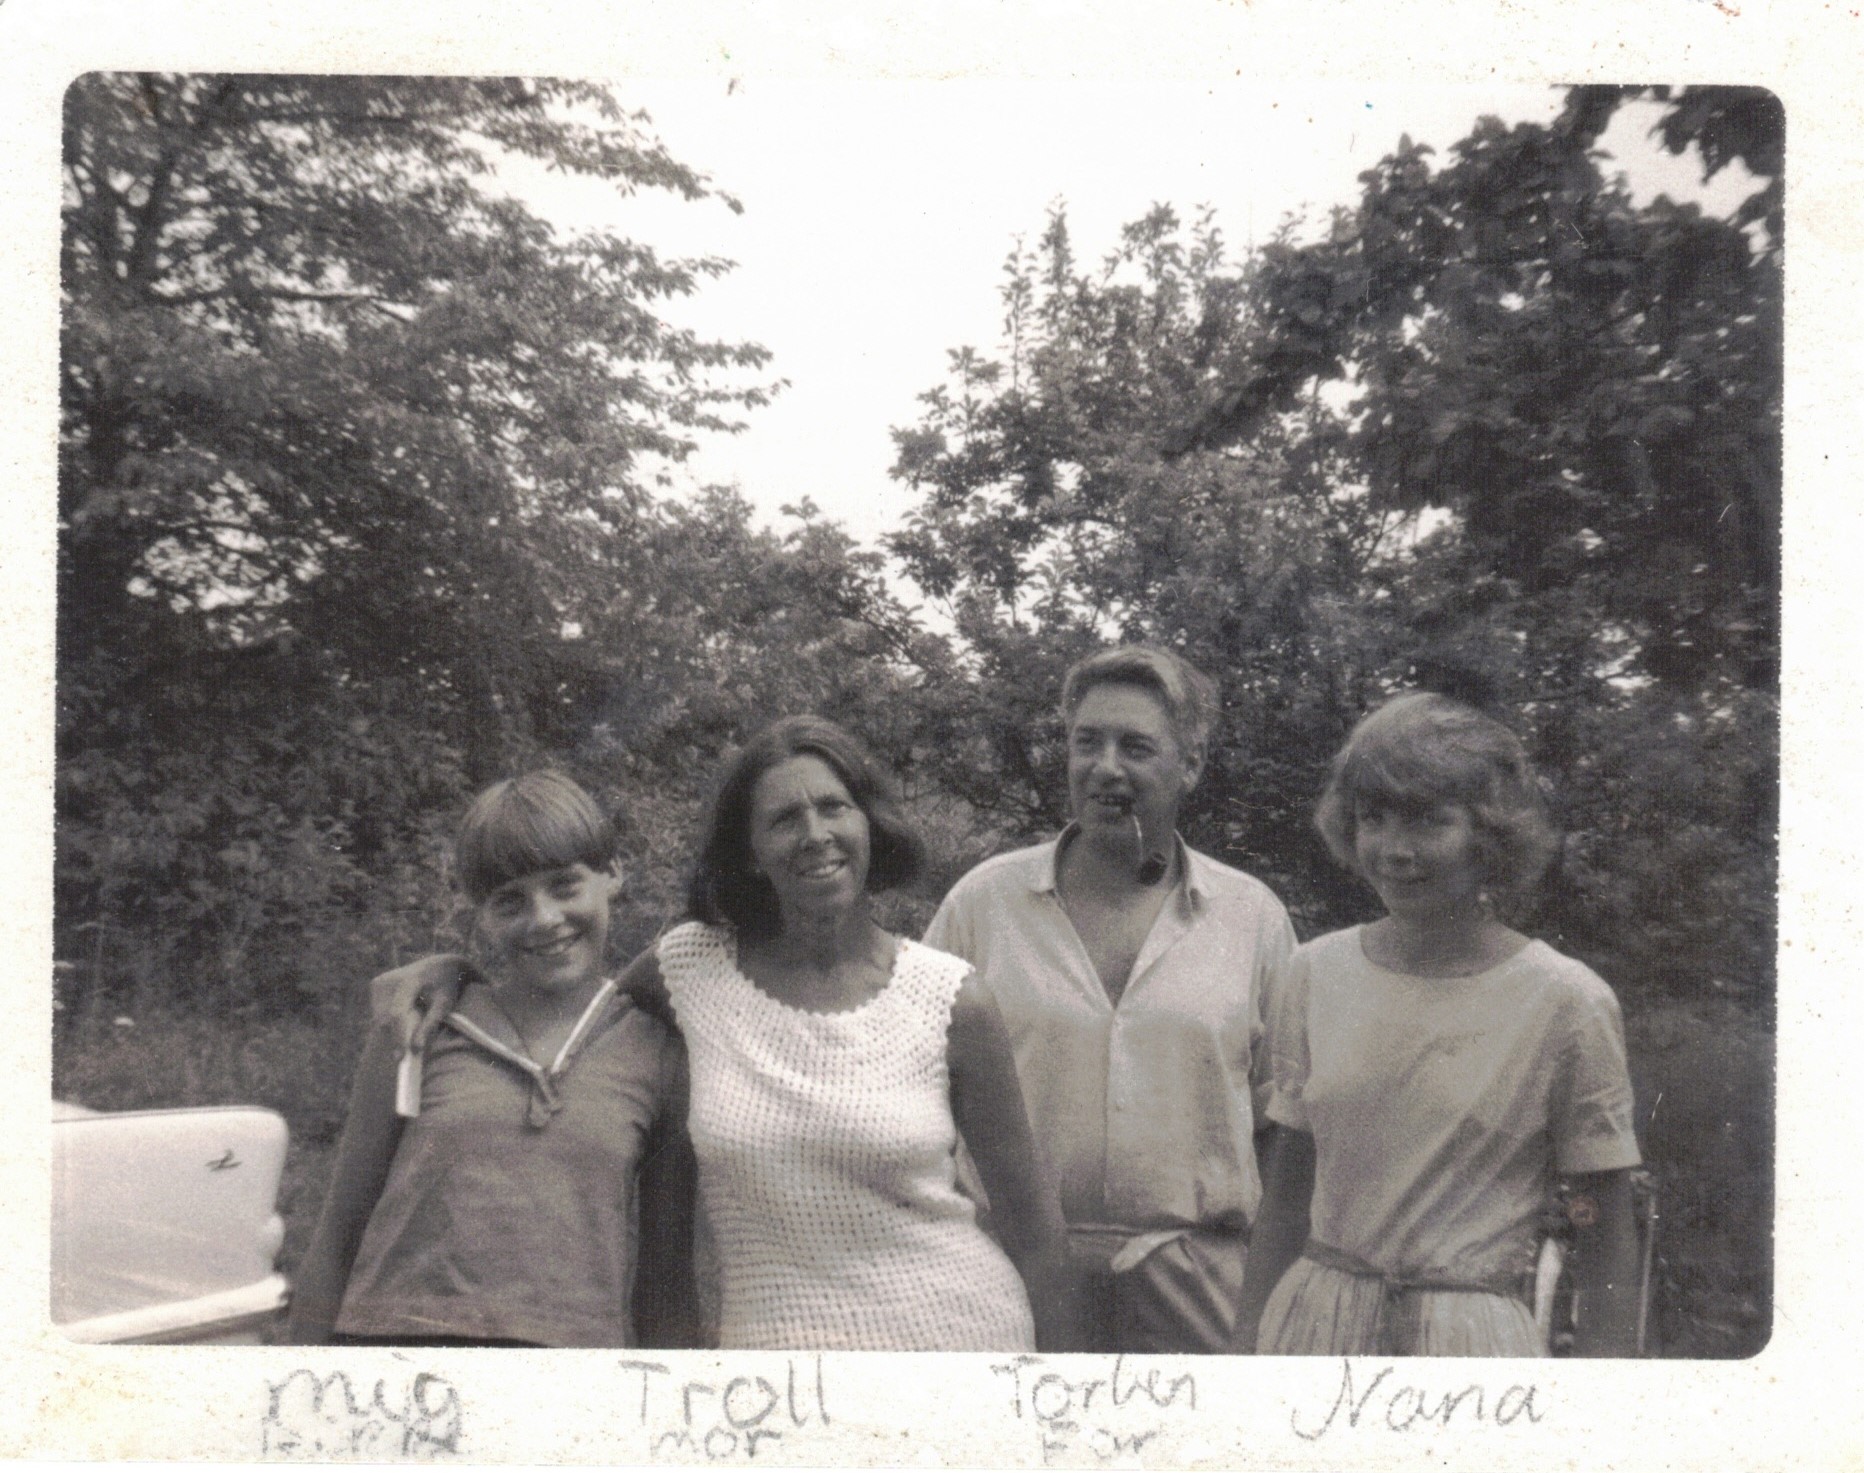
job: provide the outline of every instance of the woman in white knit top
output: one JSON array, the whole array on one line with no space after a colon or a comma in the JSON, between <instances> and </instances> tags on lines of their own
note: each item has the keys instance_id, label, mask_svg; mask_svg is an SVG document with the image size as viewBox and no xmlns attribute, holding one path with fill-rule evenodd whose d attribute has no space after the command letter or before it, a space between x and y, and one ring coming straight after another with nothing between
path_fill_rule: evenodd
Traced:
<instances>
[{"instance_id":1,"label":"woman in white knit top","mask_svg":"<svg viewBox=\"0 0 1864 1473\"><path fill-rule=\"evenodd\" d=\"M1069 1346L1072 1293L1058 1196L1028 1128L1008 1041L994 1002L964 961L888 934L870 917L869 894L913 879L921 861L920 843L895 810L880 770L850 734L819 718L793 717L765 729L729 765L713 804L688 895L693 921L672 930L630 968L622 985L646 998L663 989L691 1053L691 1132L700 1167L700 1193L718 1257L721 1346L987 1351ZM980 1166L1004 1247L983 1232L954 1180L959 1130Z\"/></svg>"},{"instance_id":2,"label":"woman in white knit top","mask_svg":"<svg viewBox=\"0 0 1864 1473\"><path fill-rule=\"evenodd\" d=\"M819 717L791 717L764 729L726 768L707 822L688 895L692 920L669 931L619 978L619 989L679 1026L690 1057L690 1133L699 1164L699 1195L718 1270L720 1347L995 1351L1076 1349L1073 1279L1056 1184L1031 1134L1006 1032L994 1000L964 961L885 932L870 915L870 894L913 880L923 859L919 840L899 815L883 773L852 735ZM390 1010L411 1009L417 990L444 1002L451 969L431 959L377 980ZM983 1178L1001 1247L976 1223L974 1205L955 1186L960 1132Z\"/></svg>"}]
</instances>

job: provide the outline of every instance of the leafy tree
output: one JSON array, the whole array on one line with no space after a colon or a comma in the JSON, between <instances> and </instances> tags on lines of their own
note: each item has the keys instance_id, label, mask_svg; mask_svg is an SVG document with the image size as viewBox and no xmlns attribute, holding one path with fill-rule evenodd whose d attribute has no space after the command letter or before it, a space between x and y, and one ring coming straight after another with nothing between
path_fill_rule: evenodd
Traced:
<instances>
[{"instance_id":1,"label":"leafy tree","mask_svg":"<svg viewBox=\"0 0 1864 1473\"><path fill-rule=\"evenodd\" d=\"M1013 255L1004 287L1006 363L954 353L951 384L928 393L923 423L900 433L896 474L925 490L922 512L893 545L924 589L951 601L975 686L934 689L954 754L952 783L1019 836L1059 818L1058 763L1028 743L1070 655L1108 636L1158 638L1220 675L1233 710L1193 821L1198 837L1278 882L1309 925L1350 920L1364 905L1327 867L1305 826L1324 762L1354 716L1387 690L1422 682L1498 707L1529 736L1562 793L1572 844L1539 923L1628 985L1770 996L1778 594L1780 256L1768 181L1727 221L1663 198L1641 207L1601 169L1593 145L1626 94L1577 89L1551 126L1480 121L1440 168L1409 138L1364 177L1364 197L1305 244L1288 231L1234 269L1207 219L1186 238L1168 211L1135 223L1098 274L1078 271L1059 215L1034 256ZM1659 118L1665 144L1702 140L1706 160L1772 161L1763 103L1744 91L1685 89Z\"/></svg>"},{"instance_id":2,"label":"leafy tree","mask_svg":"<svg viewBox=\"0 0 1864 1473\"><path fill-rule=\"evenodd\" d=\"M565 628L591 621L619 586L652 582L652 471L766 396L761 348L706 341L664 323L657 308L726 268L719 260L662 260L649 246L605 236L565 239L491 184L499 155L701 201L710 185L674 159L600 87L501 80L89 74L66 94L59 527L59 917L68 954L94 953L69 928L104 925L133 963L213 990L284 954L319 901L353 909L361 884L426 864L434 809L571 728L585 673Z\"/></svg>"},{"instance_id":3,"label":"leafy tree","mask_svg":"<svg viewBox=\"0 0 1864 1473\"><path fill-rule=\"evenodd\" d=\"M1227 714L1188 819L1194 838L1275 881L1300 908L1337 895L1341 882L1320 864L1306 818L1312 779L1390 641L1388 630L1340 590L1357 590L1404 521L1334 492L1342 469L1316 403L1270 418L1246 447L1168 456L1187 411L1245 362L1255 339L1256 277L1227 269L1222 239L1207 216L1186 231L1172 211L1159 207L1125 230L1120 246L1092 272L1076 267L1064 213L1055 212L1037 248L1012 254L1005 283L1007 362L954 352L952 385L927 392L922 423L897 433L897 475L925 489L925 503L891 545L923 590L949 601L965 656L944 678L931 680L922 705L938 780L998 823L997 843L1057 826L1066 810L1055 698L1066 665L1109 637L1156 639L1223 677Z\"/></svg>"},{"instance_id":4,"label":"leafy tree","mask_svg":"<svg viewBox=\"0 0 1864 1473\"><path fill-rule=\"evenodd\" d=\"M1557 795L1568 842L1529 928L1597 965L1623 998L1648 1126L1645 1145L1663 1181L1655 1324L1668 1354L1749 1355L1766 1341L1770 1300L1770 1070L1777 737L1781 221L1779 105L1751 89L1574 89L1550 126L1480 121L1442 160L1408 138L1363 177L1364 195L1305 241L1293 229L1231 266L1206 218L1188 232L1161 209L1133 224L1097 272L1076 267L1062 216L1006 269L1004 356L959 350L916 426L897 431L896 474L922 492L921 510L892 545L923 589L948 603L959 640L951 666L928 678L920 701L939 778L995 823L978 850L1056 825L1063 809L1053 696L1068 659L1107 638L1148 638L1178 648L1222 681L1227 711L1187 835L1269 880L1308 932L1366 917L1372 906L1328 864L1307 827L1326 761L1358 713L1394 689L1425 684L1496 709L1529 740ZM1713 172L1738 157L1758 176L1755 191L1723 220L1664 198L1640 206L1601 166L1596 140L1631 96L1659 103L1654 136Z\"/></svg>"},{"instance_id":5,"label":"leafy tree","mask_svg":"<svg viewBox=\"0 0 1864 1473\"><path fill-rule=\"evenodd\" d=\"M790 509L785 531L756 528L749 503L738 492L714 489L689 504L661 503L643 531L642 557L665 571L659 579L618 584L573 645L583 666L579 703L559 736L561 756L622 819L630 884L620 930L627 945L641 944L680 909L698 813L729 750L778 715L818 711L862 733L894 771L910 773L914 766L913 672L942 660L941 642L919 631L887 586L880 554L858 548L808 502Z\"/></svg>"},{"instance_id":6,"label":"leafy tree","mask_svg":"<svg viewBox=\"0 0 1864 1473\"><path fill-rule=\"evenodd\" d=\"M703 342L661 323L652 308L725 263L660 261L648 247L607 237L560 241L521 205L477 187L496 148L633 188L667 188L702 199L705 181L668 158L600 89L563 83L92 75L67 95L61 499L61 633L75 653L123 631L177 630L244 647L288 633L341 651L346 664L406 672L425 660L460 703L460 730L479 769L498 746L499 726L522 725L531 656L520 636L573 611L575 579L640 510L642 457L684 455L694 430L729 428L725 407L760 402L763 390L699 387L707 370L762 363L761 349Z\"/></svg>"},{"instance_id":7,"label":"leafy tree","mask_svg":"<svg viewBox=\"0 0 1864 1473\"><path fill-rule=\"evenodd\" d=\"M1640 208L1601 168L1593 147L1624 91L1575 88L1561 117L1547 127L1482 120L1435 171L1409 140L1367 175L1360 207L1336 216L1328 238L1271 263L1262 290L1297 322L1303 305L1354 390L1344 437L1371 504L1445 518L1413 563L1411 678L1457 682L1512 709L1564 793L1572 861L1549 888L1545 924L1625 984L1685 992L1724 988L1764 1005L1771 997L1779 611L1781 267L1776 175L1724 221L1662 197ZM1656 89L1668 104L1652 131L1673 151L1698 141L1707 173L1736 156L1778 170L1778 103L1750 89Z\"/></svg>"},{"instance_id":8,"label":"leafy tree","mask_svg":"<svg viewBox=\"0 0 1864 1473\"><path fill-rule=\"evenodd\" d=\"M1615 667L1681 688L1772 686L1777 652L1779 497L1780 263L1778 238L1727 222L1663 199L1636 209L1622 183L1604 178L1589 150L1603 121L1590 93L1580 88L1555 124L1512 127L1484 118L1435 172L1410 140L1369 174L1360 207L1337 215L1329 239L1275 262L1265 292L1295 319L1309 306L1328 349L1357 382L1355 451L1374 501L1406 509L1438 507L1458 516L1471 557L1529 597L1583 595L1594 623L1621 646ZM1556 688L1603 664L1592 651L1562 662L1556 646L1546 655ZM1315 281L1328 282L1325 308L1315 306Z\"/></svg>"}]
</instances>

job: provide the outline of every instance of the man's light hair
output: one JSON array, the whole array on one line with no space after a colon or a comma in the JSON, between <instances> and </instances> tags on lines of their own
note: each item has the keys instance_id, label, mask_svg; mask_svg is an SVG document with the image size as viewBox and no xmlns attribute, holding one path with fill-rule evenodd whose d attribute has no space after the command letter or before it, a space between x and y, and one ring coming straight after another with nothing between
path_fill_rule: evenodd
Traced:
<instances>
[{"instance_id":1,"label":"man's light hair","mask_svg":"<svg viewBox=\"0 0 1864 1473\"><path fill-rule=\"evenodd\" d=\"M1145 644L1118 646L1086 657L1072 666L1064 679L1061 708L1065 723L1070 724L1088 691L1099 685L1130 685L1146 690L1160 700L1183 755L1201 761L1219 708L1216 683L1181 657L1162 647Z\"/></svg>"}]
</instances>

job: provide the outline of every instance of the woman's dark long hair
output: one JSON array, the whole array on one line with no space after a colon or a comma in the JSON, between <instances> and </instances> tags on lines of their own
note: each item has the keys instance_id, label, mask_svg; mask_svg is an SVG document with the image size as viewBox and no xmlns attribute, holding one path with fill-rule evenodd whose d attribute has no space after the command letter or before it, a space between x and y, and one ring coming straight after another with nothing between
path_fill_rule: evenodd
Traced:
<instances>
[{"instance_id":1,"label":"woman's dark long hair","mask_svg":"<svg viewBox=\"0 0 1864 1473\"><path fill-rule=\"evenodd\" d=\"M775 933L780 923L775 887L753 868L750 829L752 798L757 782L769 770L796 756L815 756L833 769L869 822L870 862L865 887L871 893L914 882L924 865L924 843L902 815L891 779L856 737L835 723L814 715L786 717L762 729L726 764L708 812L686 897L690 916L710 924L731 926L742 934L765 936Z\"/></svg>"}]
</instances>

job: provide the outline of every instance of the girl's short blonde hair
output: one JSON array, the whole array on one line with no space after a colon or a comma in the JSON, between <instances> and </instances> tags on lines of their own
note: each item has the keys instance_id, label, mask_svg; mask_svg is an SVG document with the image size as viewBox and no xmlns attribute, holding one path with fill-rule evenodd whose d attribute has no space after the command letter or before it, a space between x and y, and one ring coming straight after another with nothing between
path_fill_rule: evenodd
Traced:
<instances>
[{"instance_id":1,"label":"girl's short blonde hair","mask_svg":"<svg viewBox=\"0 0 1864 1473\"><path fill-rule=\"evenodd\" d=\"M1316 809L1316 824L1335 860L1355 873L1356 807L1368 804L1414 811L1448 801L1469 809L1477 834L1484 887L1496 902L1518 899L1532 888L1552 858L1558 842L1536 774L1519 739L1509 729L1464 703L1433 693L1419 692L1396 697L1360 720L1333 761L1327 786Z\"/></svg>"}]
</instances>

